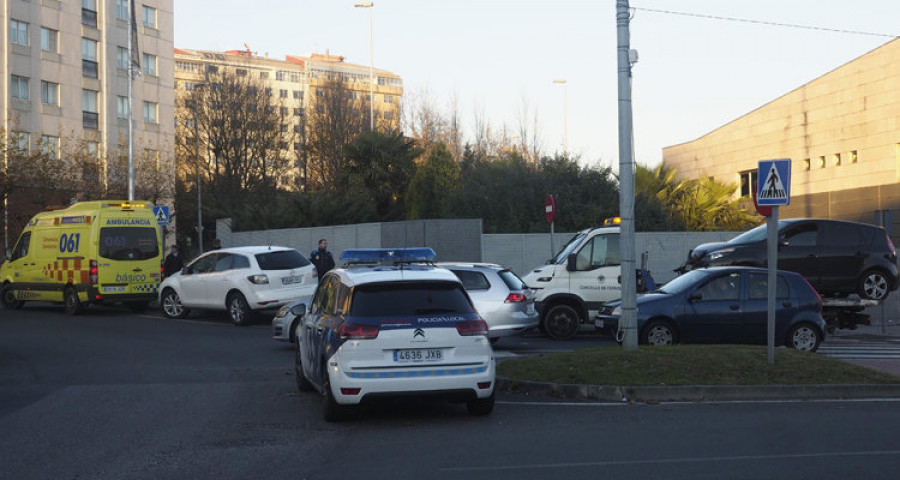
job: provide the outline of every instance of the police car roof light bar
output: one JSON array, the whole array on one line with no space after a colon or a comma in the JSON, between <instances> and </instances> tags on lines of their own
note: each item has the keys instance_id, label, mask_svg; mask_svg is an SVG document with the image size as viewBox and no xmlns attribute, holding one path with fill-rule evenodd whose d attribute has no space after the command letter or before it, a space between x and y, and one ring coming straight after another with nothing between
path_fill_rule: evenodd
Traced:
<instances>
[{"instance_id":1,"label":"police car roof light bar","mask_svg":"<svg viewBox=\"0 0 900 480\"><path fill-rule=\"evenodd\" d=\"M419 247L415 248L370 249L352 249L343 251L341 255L341 260L346 264L395 264L418 263L431 263L435 261L436 255L434 251L429 247Z\"/></svg>"}]
</instances>

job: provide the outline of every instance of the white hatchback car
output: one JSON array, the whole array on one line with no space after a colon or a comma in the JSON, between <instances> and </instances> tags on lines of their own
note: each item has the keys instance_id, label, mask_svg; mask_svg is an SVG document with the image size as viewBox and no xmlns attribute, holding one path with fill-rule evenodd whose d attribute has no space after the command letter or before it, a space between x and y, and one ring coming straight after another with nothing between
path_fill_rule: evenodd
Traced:
<instances>
[{"instance_id":1,"label":"white hatchback car","mask_svg":"<svg viewBox=\"0 0 900 480\"><path fill-rule=\"evenodd\" d=\"M495 363L485 321L478 315L458 278L448 270L420 262L433 262L435 254L430 248L385 250L346 250L340 258L350 266L329 271L322 279L309 307L296 328L295 374L300 391L316 390L323 396L325 421L339 420L350 406L387 397L408 396L439 398L466 403L470 414L487 415L494 409Z\"/></svg>"},{"instance_id":2,"label":"white hatchback car","mask_svg":"<svg viewBox=\"0 0 900 480\"><path fill-rule=\"evenodd\" d=\"M235 325L245 325L249 322L252 312L278 308L299 298L311 296L318 283L316 269L301 253L292 248L273 246L249 246L220 249L208 252L200 256L177 273L165 279L159 286L159 301L165 315L170 318L183 318L192 309L224 310Z\"/></svg>"}]
</instances>

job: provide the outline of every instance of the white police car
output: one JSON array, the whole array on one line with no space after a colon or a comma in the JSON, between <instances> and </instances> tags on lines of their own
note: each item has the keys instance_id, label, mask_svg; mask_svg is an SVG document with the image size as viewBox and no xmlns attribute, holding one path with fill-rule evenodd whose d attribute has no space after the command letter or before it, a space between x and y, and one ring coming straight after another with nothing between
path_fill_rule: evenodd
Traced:
<instances>
[{"instance_id":1,"label":"white police car","mask_svg":"<svg viewBox=\"0 0 900 480\"><path fill-rule=\"evenodd\" d=\"M442 398L466 403L470 414L488 415L494 407L495 363L485 321L478 315L458 278L448 270L430 265L436 256L430 248L384 249L346 250L341 257L346 266L328 272L322 279L304 317L296 327L295 371L298 388L302 391L318 391L324 398L324 418L328 421L340 420L351 406L385 397L414 396Z\"/></svg>"}]
</instances>

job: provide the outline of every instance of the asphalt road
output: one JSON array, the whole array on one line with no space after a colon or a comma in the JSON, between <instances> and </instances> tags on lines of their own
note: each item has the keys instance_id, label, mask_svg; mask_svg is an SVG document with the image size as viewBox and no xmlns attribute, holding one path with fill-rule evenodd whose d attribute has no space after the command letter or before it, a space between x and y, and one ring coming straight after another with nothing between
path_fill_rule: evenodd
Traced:
<instances>
[{"instance_id":1,"label":"asphalt road","mask_svg":"<svg viewBox=\"0 0 900 480\"><path fill-rule=\"evenodd\" d=\"M193 479L197 478L386 479L703 478L896 478L900 449L895 426L900 424L900 401L825 402L752 402L640 405L556 401L552 399L500 396L494 413L488 417L469 417L463 405L402 403L364 411L354 420L333 425L322 421L317 395L297 393L291 370L291 349L272 340L265 322L246 328L233 327L220 315L196 316L184 321L169 321L152 311L140 316L116 309L94 310L84 316L68 317L55 307L30 305L19 311L0 310L0 479ZM499 341L498 355L561 350L567 346L535 336ZM610 341L600 337L587 336L569 343L573 348Z\"/></svg>"}]
</instances>

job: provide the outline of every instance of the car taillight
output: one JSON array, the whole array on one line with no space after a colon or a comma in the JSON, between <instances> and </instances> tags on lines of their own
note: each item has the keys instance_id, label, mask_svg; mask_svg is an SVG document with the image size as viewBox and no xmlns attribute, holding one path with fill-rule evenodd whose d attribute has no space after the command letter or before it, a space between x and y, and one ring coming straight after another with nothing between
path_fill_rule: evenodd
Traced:
<instances>
[{"instance_id":1,"label":"car taillight","mask_svg":"<svg viewBox=\"0 0 900 480\"><path fill-rule=\"evenodd\" d=\"M98 282L98 262L95 260L90 260L89 265L89 271L90 283L95 286Z\"/></svg>"},{"instance_id":2,"label":"car taillight","mask_svg":"<svg viewBox=\"0 0 900 480\"><path fill-rule=\"evenodd\" d=\"M469 336L488 335L488 327L486 323L483 319L478 319L476 320L472 320L460 322L456 324L456 329L461 336Z\"/></svg>"},{"instance_id":3,"label":"car taillight","mask_svg":"<svg viewBox=\"0 0 900 480\"><path fill-rule=\"evenodd\" d=\"M805 277L801 277L808 287L813 291L816 296L818 303L820 312L822 310L823 306L823 301L821 296L818 292L809 282Z\"/></svg>"},{"instance_id":4,"label":"car taillight","mask_svg":"<svg viewBox=\"0 0 900 480\"><path fill-rule=\"evenodd\" d=\"M267 276L263 274L259 274L257 275L252 275L247 277L250 282L254 284L268 284L269 282Z\"/></svg>"},{"instance_id":5,"label":"car taillight","mask_svg":"<svg viewBox=\"0 0 900 480\"><path fill-rule=\"evenodd\" d=\"M527 299L525 294L519 293L510 293L507 297L504 302L507 303L514 303L525 302Z\"/></svg>"},{"instance_id":6,"label":"car taillight","mask_svg":"<svg viewBox=\"0 0 900 480\"><path fill-rule=\"evenodd\" d=\"M893 256L896 256L896 249L889 235L886 234L886 239L889 251L890 251Z\"/></svg>"},{"instance_id":7,"label":"car taillight","mask_svg":"<svg viewBox=\"0 0 900 480\"><path fill-rule=\"evenodd\" d=\"M358 324L350 323L343 323L337 331L339 338L344 340L351 339L373 339L377 337L379 333L379 327L375 325Z\"/></svg>"}]
</instances>

